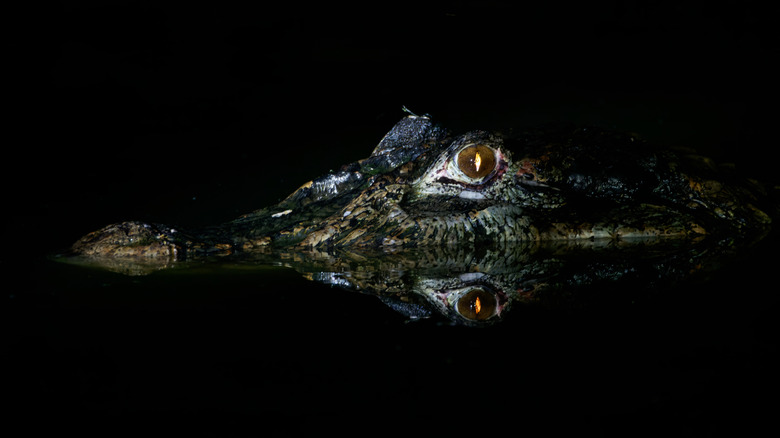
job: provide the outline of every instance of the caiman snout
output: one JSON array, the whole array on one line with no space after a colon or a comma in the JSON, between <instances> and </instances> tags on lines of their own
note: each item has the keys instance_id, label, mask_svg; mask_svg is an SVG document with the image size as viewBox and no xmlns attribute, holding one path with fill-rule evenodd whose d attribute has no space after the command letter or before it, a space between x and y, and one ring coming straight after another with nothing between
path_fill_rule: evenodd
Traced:
<instances>
[{"instance_id":1,"label":"caiman snout","mask_svg":"<svg viewBox=\"0 0 780 438\"><path fill-rule=\"evenodd\" d=\"M182 243L178 243L179 238L176 234L178 230L168 227L160 226L137 221L129 221L109 225L86 235L77 241L72 247L73 252L90 257L134 257L176 259L183 255L184 249Z\"/></svg>"}]
</instances>

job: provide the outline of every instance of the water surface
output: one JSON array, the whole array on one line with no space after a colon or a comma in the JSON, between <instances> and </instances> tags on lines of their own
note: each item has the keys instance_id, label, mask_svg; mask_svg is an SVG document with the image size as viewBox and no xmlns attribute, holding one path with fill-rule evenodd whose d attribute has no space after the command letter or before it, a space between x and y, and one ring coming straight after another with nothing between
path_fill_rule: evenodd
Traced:
<instances>
[{"instance_id":1,"label":"water surface","mask_svg":"<svg viewBox=\"0 0 780 438\"><path fill-rule=\"evenodd\" d=\"M662 433L679 420L697 430L743 429L741 411L760 417L768 412L761 395L774 386L777 300L771 285L776 237L772 237L730 260L729 264L698 279L648 288L637 282L600 283L540 304L517 304L501 323L479 328L461 326L438 314L415 320L392 309L375 296L312 281L290 267L230 260L195 263L135 276L41 259L31 261L25 288L10 293L11 316L6 330L13 340L8 348L16 405L24 412L92 431L120 429L141 432L152 426L174 431L182 427L216 431L318 431L322 426L358 425L374 422L402 432L411 424L480 431L487 420L512 423L518 430L546 427L628 434L638 426Z\"/></svg>"}]
</instances>

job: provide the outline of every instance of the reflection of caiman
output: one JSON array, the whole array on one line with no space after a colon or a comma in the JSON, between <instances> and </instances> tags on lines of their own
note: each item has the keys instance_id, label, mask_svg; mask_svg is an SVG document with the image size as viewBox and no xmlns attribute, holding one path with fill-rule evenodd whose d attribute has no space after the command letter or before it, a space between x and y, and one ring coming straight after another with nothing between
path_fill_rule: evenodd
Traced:
<instances>
[{"instance_id":1,"label":"reflection of caiman","mask_svg":"<svg viewBox=\"0 0 780 438\"><path fill-rule=\"evenodd\" d=\"M730 252L736 242L749 243L765 235L770 227L770 203L762 186L691 152L657 150L634 136L595 129L556 128L525 131L506 136L478 131L454 137L425 117L411 115L401 120L381 141L371 156L306 184L278 204L251 213L222 225L189 232L163 225L134 222L116 223L82 237L71 249L80 259L125 273L142 273L190 260L226 256L263 263L281 260L313 279L378 295L395 309L412 316L425 316L431 306L454 319L473 322L502 314L513 300L533 300L554 285L567 288L604 280L677 278L718 263L718 255Z\"/></svg>"},{"instance_id":2,"label":"reflection of caiman","mask_svg":"<svg viewBox=\"0 0 780 438\"><path fill-rule=\"evenodd\" d=\"M401 248L448 244L505 245L509 242L601 238L617 240L664 237L691 237L710 234L738 236L762 234L769 228L770 218L762 209L762 187L732 175L701 156L655 150L636 137L593 129L566 129L530 131L508 137L477 131L453 138L426 117L409 116L401 120L381 141L369 158L345 166L339 171L307 183L278 204L246 215L222 225L189 232L166 226L136 222L117 223L87 235L72 246L75 253L94 258L133 258L181 260L217 253L251 252L265 247L334 248Z\"/></svg>"},{"instance_id":3,"label":"reflection of caiman","mask_svg":"<svg viewBox=\"0 0 780 438\"><path fill-rule=\"evenodd\" d=\"M349 290L375 295L390 307L411 319L427 318L438 313L456 324L483 325L503 320L508 311L519 303L556 307L576 305L601 296L613 296L616 291L622 303L629 303L647 293L663 293L678 283L706 279L709 273L734 256L734 247L703 239L692 241L680 239L622 242L601 239L581 241L564 240L533 242L524 241L495 250L475 251L467 246L429 246L394 252L355 252L345 249L333 251L279 252L264 255L256 254L251 257L251 263L280 263L298 270L308 279Z\"/></svg>"}]
</instances>

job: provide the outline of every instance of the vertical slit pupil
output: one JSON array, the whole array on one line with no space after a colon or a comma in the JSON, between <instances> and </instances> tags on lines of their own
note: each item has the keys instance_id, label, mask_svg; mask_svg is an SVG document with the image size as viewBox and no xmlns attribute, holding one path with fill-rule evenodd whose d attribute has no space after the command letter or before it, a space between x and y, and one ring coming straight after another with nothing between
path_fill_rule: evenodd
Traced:
<instances>
[{"instance_id":1,"label":"vertical slit pupil","mask_svg":"<svg viewBox=\"0 0 780 438\"><path fill-rule=\"evenodd\" d=\"M468 177L474 179L480 179L484 178L492 173L496 166L496 159L494 150L488 146L482 145L471 145L462 150L458 155L457 162L459 169Z\"/></svg>"}]
</instances>

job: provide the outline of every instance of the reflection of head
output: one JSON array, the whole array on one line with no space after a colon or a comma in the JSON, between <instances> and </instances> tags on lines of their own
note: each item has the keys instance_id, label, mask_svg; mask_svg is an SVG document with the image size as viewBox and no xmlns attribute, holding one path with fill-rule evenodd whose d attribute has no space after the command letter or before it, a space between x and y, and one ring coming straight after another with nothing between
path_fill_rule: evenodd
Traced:
<instances>
[{"instance_id":1,"label":"reflection of head","mask_svg":"<svg viewBox=\"0 0 780 438\"><path fill-rule=\"evenodd\" d=\"M656 288L662 282L679 281L693 274L703 266L718 266L711 261L723 255L717 248L699 243L655 239L651 240L631 240L618 243L596 240L580 241L520 242L516 245L481 247L463 245L451 246L436 246L393 251L360 253L355 251L309 252L304 255L281 257L286 260L300 260L299 264L290 261L290 266L307 272L307 278L348 289L376 295L387 305L412 320L441 316L453 324L472 326L492 325L506 320L517 309L525 305L558 306L610 288L610 284L638 292L644 287Z\"/></svg>"}]
</instances>

